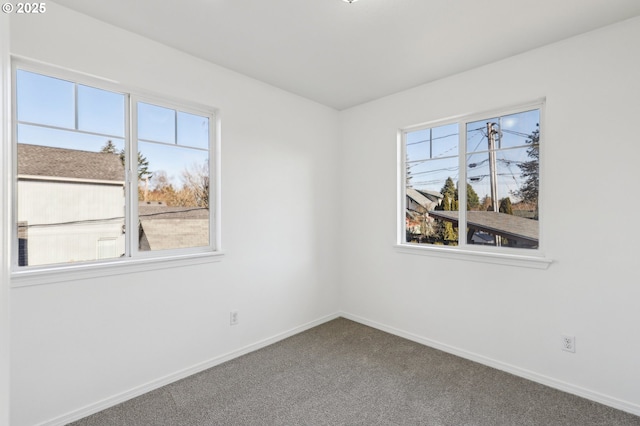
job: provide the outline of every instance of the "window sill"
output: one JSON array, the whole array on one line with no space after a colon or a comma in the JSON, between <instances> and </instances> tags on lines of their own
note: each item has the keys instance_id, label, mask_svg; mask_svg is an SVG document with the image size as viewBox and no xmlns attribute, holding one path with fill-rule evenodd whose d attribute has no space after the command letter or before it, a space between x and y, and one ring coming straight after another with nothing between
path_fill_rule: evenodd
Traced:
<instances>
[{"instance_id":1,"label":"window sill","mask_svg":"<svg viewBox=\"0 0 640 426\"><path fill-rule=\"evenodd\" d=\"M420 255L468 261L478 262L539 269L547 269L553 261L547 258L538 256L530 256L514 254L475 251L464 249L448 247L441 247L421 246L406 244L399 244L395 246L397 252L415 255Z\"/></svg>"},{"instance_id":2,"label":"window sill","mask_svg":"<svg viewBox=\"0 0 640 426\"><path fill-rule=\"evenodd\" d=\"M161 269L180 267L221 261L225 253L219 252L206 252L202 253L192 253L181 255L172 255L144 258L119 260L97 263L46 267L28 270L14 271L11 276L11 287L14 288L63 282L150 271Z\"/></svg>"}]
</instances>

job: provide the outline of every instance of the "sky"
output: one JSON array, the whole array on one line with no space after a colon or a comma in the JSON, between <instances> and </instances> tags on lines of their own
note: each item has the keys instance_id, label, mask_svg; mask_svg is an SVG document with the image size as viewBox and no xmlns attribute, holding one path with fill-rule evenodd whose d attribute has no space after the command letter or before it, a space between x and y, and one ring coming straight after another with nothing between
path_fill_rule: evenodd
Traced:
<instances>
[{"instance_id":1,"label":"sky","mask_svg":"<svg viewBox=\"0 0 640 426\"><path fill-rule=\"evenodd\" d=\"M527 151L530 145L526 143L528 136L536 129L540 119L539 109L466 123L467 141L466 152L467 180L481 199L490 193L490 174L487 132L487 123L496 123L494 128L500 132L496 135L498 196L499 199L509 196L513 202L519 201L512 193L518 190L524 181L518 164L532 160ZM451 177L456 184L459 179L459 160L458 155L459 135L458 123L407 132L406 137L406 158L411 176L410 184L415 188L438 192L442 189L447 178Z\"/></svg>"},{"instance_id":2,"label":"sky","mask_svg":"<svg viewBox=\"0 0 640 426\"><path fill-rule=\"evenodd\" d=\"M119 151L125 146L127 96L123 94L74 83L18 69L16 83L17 97L18 143L23 143L98 152L111 140ZM150 172L164 170L174 185L180 186L181 171L195 164L201 165L208 161L209 127L209 118L142 102L136 104L138 116L138 151L148 159Z\"/></svg>"}]
</instances>

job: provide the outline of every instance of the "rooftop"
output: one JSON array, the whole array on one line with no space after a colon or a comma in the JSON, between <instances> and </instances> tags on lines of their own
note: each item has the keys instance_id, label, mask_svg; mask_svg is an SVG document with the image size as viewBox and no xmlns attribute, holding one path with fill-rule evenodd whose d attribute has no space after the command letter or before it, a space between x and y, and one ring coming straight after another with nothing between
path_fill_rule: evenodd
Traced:
<instances>
[{"instance_id":1,"label":"rooftop","mask_svg":"<svg viewBox=\"0 0 640 426\"><path fill-rule=\"evenodd\" d=\"M22 175L79 179L123 182L125 178L123 165L118 155L114 154L77 150L19 143L18 148L18 175Z\"/></svg>"},{"instance_id":2,"label":"rooftop","mask_svg":"<svg viewBox=\"0 0 640 426\"><path fill-rule=\"evenodd\" d=\"M470 228L509 238L515 239L537 244L539 239L539 225L538 221L498 212L488 211L467 211L467 226ZM457 224L459 211L429 211L429 215Z\"/></svg>"}]
</instances>

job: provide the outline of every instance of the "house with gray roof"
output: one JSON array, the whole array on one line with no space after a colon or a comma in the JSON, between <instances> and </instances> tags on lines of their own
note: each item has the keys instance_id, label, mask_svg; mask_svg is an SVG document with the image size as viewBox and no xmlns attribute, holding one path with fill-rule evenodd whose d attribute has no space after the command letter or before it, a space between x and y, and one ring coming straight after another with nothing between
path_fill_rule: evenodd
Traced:
<instances>
[{"instance_id":1,"label":"house with gray roof","mask_svg":"<svg viewBox=\"0 0 640 426\"><path fill-rule=\"evenodd\" d=\"M429 216L428 212L436 208L441 203L443 196L439 192L424 190L420 190L413 188L407 188L405 192L406 200L406 207L405 216L407 235L407 241L412 241L414 236L425 235L429 234L432 229L434 219Z\"/></svg>"},{"instance_id":2,"label":"house with gray roof","mask_svg":"<svg viewBox=\"0 0 640 426\"><path fill-rule=\"evenodd\" d=\"M504 213L489 211L467 211L467 226L470 230L467 234L467 243L472 244L494 245L494 236L504 237L508 242L509 246L523 248L537 248L539 237L539 225L538 221ZM457 211L431 211L430 215L458 226L459 214Z\"/></svg>"},{"instance_id":3,"label":"house with gray roof","mask_svg":"<svg viewBox=\"0 0 640 426\"><path fill-rule=\"evenodd\" d=\"M18 172L17 193L17 208L19 248L19 262L21 266L45 265L59 263L88 261L97 259L119 257L125 253L124 222L125 196L124 191L125 172L120 159L116 154L93 152L19 143L17 147L17 168Z\"/></svg>"},{"instance_id":4,"label":"house with gray roof","mask_svg":"<svg viewBox=\"0 0 640 426\"><path fill-rule=\"evenodd\" d=\"M118 155L112 154L26 144L18 144L18 216L19 260L20 266L73 262L120 257L125 254L124 213L125 206L124 181L124 168ZM201 207L172 207L160 202L142 202L138 208L138 226L139 244L138 249L142 251L176 249L209 245L209 209Z\"/></svg>"}]
</instances>

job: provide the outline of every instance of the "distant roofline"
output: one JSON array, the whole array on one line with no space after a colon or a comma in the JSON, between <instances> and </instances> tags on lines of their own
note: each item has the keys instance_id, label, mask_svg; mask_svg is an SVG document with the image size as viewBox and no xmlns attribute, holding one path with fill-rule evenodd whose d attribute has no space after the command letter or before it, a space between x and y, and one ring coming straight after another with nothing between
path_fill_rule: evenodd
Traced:
<instances>
[{"instance_id":1,"label":"distant roofline","mask_svg":"<svg viewBox=\"0 0 640 426\"><path fill-rule=\"evenodd\" d=\"M508 214L499 212L481 211L467 211L467 226L474 229L502 236L508 238L514 238L532 243L539 244L538 229L538 221ZM458 225L458 211L429 211L428 214L453 223Z\"/></svg>"}]
</instances>

